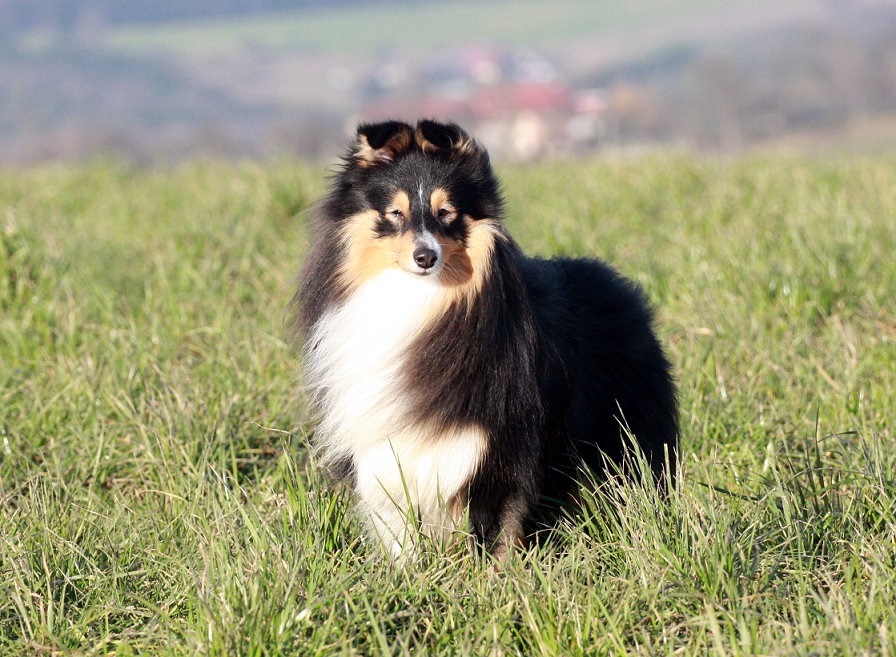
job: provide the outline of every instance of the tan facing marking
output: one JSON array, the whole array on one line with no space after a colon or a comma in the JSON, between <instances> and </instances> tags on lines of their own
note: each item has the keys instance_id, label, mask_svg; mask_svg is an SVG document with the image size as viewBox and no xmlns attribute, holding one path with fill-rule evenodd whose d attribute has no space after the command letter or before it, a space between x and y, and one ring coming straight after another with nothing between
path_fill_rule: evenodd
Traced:
<instances>
[{"instance_id":1,"label":"tan facing marking","mask_svg":"<svg viewBox=\"0 0 896 657\"><path fill-rule=\"evenodd\" d=\"M400 235L377 238L374 230L376 222L380 215L376 210L372 209L347 218L343 230L343 238L347 251L340 273L340 280L347 291L351 293L364 283L389 268L398 267L402 255L414 250L411 232Z\"/></svg>"},{"instance_id":2,"label":"tan facing marking","mask_svg":"<svg viewBox=\"0 0 896 657\"><path fill-rule=\"evenodd\" d=\"M440 149L435 144L424 137L422 130L418 128L415 133L415 138L416 142L422 151L426 154L434 153Z\"/></svg>"},{"instance_id":3,"label":"tan facing marking","mask_svg":"<svg viewBox=\"0 0 896 657\"><path fill-rule=\"evenodd\" d=\"M474 220L464 216L461 220L468 222L469 230L465 247L450 238L438 237L446 256L441 278L444 285L453 293L454 301L475 296L480 290L490 271L492 254L497 240L504 238L495 221L488 219Z\"/></svg>"},{"instance_id":4,"label":"tan facing marking","mask_svg":"<svg viewBox=\"0 0 896 657\"><path fill-rule=\"evenodd\" d=\"M441 284L453 291L459 292L473 280L475 274L473 261L468 250L455 240L441 235L435 237L442 250L443 268L439 275Z\"/></svg>"},{"instance_id":5,"label":"tan facing marking","mask_svg":"<svg viewBox=\"0 0 896 657\"><path fill-rule=\"evenodd\" d=\"M443 223L447 225L451 224L458 216L455 207L450 201L448 192L443 188L436 188L432 193L430 198L432 215L436 217ZM439 213L443 209L449 211L445 217L440 217Z\"/></svg>"},{"instance_id":6,"label":"tan facing marking","mask_svg":"<svg viewBox=\"0 0 896 657\"><path fill-rule=\"evenodd\" d=\"M442 249L443 266L438 276L438 282L446 290L440 302L430 304L424 324L437 319L456 303L467 302L470 308L474 299L481 289L490 271L492 254L496 241L504 238L496 222L490 219L474 220L462 215L458 220L469 222L469 230L465 247L453 239L441 236L436 237ZM343 231L343 237L347 252L340 273L340 280L346 291L350 294L363 284L389 268L398 268L409 270L412 266L415 247L412 230L396 236L376 237L374 229L379 213L372 209L347 218Z\"/></svg>"},{"instance_id":7,"label":"tan facing marking","mask_svg":"<svg viewBox=\"0 0 896 657\"><path fill-rule=\"evenodd\" d=\"M388 162L393 160L396 154L404 151L412 144L413 136L410 127L398 131L380 148L373 148L364 134L358 134L358 141L354 156L357 164L364 169L378 162Z\"/></svg>"},{"instance_id":8,"label":"tan facing marking","mask_svg":"<svg viewBox=\"0 0 896 657\"><path fill-rule=\"evenodd\" d=\"M410 200L408 195L404 190L399 190L393 195L391 202L386 209L386 219L393 220L389 213L393 209L397 209L401 211L404 218L410 217Z\"/></svg>"},{"instance_id":9,"label":"tan facing marking","mask_svg":"<svg viewBox=\"0 0 896 657\"><path fill-rule=\"evenodd\" d=\"M443 251L444 264L438 278L445 291L440 303L433 303L428 308L426 324L435 321L456 304L465 302L467 309L473 307L475 297L481 290L490 270L492 253L497 239L503 239L503 235L494 221L486 219L474 221L464 216L462 220L470 222L466 248L452 239L440 236L436 237Z\"/></svg>"}]
</instances>

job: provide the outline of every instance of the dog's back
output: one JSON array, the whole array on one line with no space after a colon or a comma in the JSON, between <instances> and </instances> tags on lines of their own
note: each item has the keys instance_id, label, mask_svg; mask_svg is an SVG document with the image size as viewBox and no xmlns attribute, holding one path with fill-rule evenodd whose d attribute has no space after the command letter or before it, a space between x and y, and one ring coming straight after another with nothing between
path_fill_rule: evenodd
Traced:
<instances>
[{"instance_id":1,"label":"dog's back","mask_svg":"<svg viewBox=\"0 0 896 657\"><path fill-rule=\"evenodd\" d=\"M642 289L599 260L531 258L525 261L523 271L531 305L544 339L550 346L543 353L556 358L565 376L563 395L553 393L557 405L566 410L556 421L563 423L564 444L555 452L564 455L558 469L567 475L578 466L577 455L588 469L599 475L605 472L607 458L619 465L624 463L624 455L637 447L642 450L658 485L664 488L673 483L676 462L677 424L676 392L670 365L652 329L653 314ZM567 460L569 449L575 453Z\"/></svg>"}]
</instances>

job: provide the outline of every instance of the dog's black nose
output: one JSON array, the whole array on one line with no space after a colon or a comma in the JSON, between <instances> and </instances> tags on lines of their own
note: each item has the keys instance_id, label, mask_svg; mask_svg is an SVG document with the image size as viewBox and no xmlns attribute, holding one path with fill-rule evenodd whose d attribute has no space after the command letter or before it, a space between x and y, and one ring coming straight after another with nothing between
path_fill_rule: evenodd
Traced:
<instances>
[{"instance_id":1,"label":"dog's black nose","mask_svg":"<svg viewBox=\"0 0 896 657\"><path fill-rule=\"evenodd\" d=\"M434 266L437 260L437 254L433 249L426 247L416 249L413 255L415 263L423 269L428 269Z\"/></svg>"}]
</instances>

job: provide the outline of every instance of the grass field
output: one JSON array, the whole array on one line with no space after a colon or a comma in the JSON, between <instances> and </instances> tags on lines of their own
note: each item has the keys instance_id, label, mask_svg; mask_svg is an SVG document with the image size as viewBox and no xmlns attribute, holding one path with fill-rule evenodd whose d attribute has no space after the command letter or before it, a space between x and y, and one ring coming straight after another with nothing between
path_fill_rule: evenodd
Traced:
<instances>
[{"instance_id":1,"label":"grass field","mask_svg":"<svg viewBox=\"0 0 896 657\"><path fill-rule=\"evenodd\" d=\"M391 567L363 540L348 497L322 480L307 462L306 441L314 422L293 398L297 358L284 340L283 315L307 243L305 210L323 188L322 171L298 164L194 164L155 172L108 164L0 172L0 654L216 655L610 655L896 655L896 228L896 158L812 161L776 157L707 162L671 155L501 170L510 201L508 226L528 250L601 256L643 284L660 309L662 333L680 380L683 427L681 486L665 507L635 487L588 496L590 514L561 526L555 544L517 554L498 571L459 548L402 568Z\"/></svg>"}]
</instances>

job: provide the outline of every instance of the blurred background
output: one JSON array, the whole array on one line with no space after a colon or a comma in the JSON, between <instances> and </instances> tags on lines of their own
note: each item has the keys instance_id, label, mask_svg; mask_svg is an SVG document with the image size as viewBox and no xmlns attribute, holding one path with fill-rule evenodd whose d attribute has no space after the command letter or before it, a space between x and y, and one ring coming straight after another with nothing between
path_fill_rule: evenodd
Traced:
<instances>
[{"instance_id":1,"label":"blurred background","mask_svg":"<svg viewBox=\"0 0 896 657\"><path fill-rule=\"evenodd\" d=\"M896 0L383 0L0 0L0 165L13 166L111 156L151 165L189 157L333 157L358 119L447 117L462 123L502 159L525 161L558 155L673 147L701 152L740 152L767 148L807 151L892 149L896 144Z\"/></svg>"}]
</instances>

